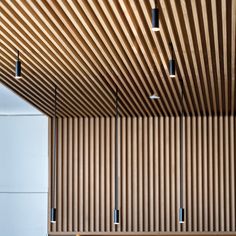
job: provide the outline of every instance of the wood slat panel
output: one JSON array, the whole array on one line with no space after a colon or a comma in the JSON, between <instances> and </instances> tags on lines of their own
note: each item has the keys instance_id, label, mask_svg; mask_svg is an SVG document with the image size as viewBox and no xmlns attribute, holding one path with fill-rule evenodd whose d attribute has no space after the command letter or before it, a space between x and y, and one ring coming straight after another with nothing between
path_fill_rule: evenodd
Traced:
<instances>
[{"instance_id":1,"label":"wood slat panel","mask_svg":"<svg viewBox=\"0 0 236 236\"><path fill-rule=\"evenodd\" d=\"M235 0L175 0L138 0L100 0L56 1L44 0L40 1L26 0L12 1L2 0L0 3L1 19L0 38L1 42L0 53L0 82L7 86L49 116L53 115L53 97L54 85L58 86L58 115L65 117L102 117L114 115L114 96L116 85L120 92L120 113L124 116L178 116L181 110L180 79L183 80L185 96L184 109L186 115L236 115L235 55L236 19L235 15L236 7ZM152 32L151 27L151 10L156 4L160 12L160 32ZM170 79L168 69L168 62L171 56L170 41L174 47L174 55L177 64L176 73L176 78ZM20 56L22 63L22 81L14 80L16 49L20 50ZM148 97L154 93L162 98L157 101L152 101Z\"/></svg>"},{"instance_id":2,"label":"wood slat panel","mask_svg":"<svg viewBox=\"0 0 236 236\"><path fill-rule=\"evenodd\" d=\"M133 236L131 235L146 236L152 235L167 236L181 235L188 236L194 235L197 236L215 236L222 235L222 232L213 232L215 233L203 232L196 233L180 232L179 233L173 232L164 233L158 232L147 232L143 233L135 232L133 233L124 233L121 235L126 235ZM106 236L120 235L120 233L118 232L110 232L106 233L102 232L103 233L50 233L49 236L77 236L84 235L91 236L95 235ZM235 233L233 232L225 232L224 235L231 235L235 236Z\"/></svg>"},{"instance_id":3,"label":"wood slat panel","mask_svg":"<svg viewBox=\"0 0 236 236\"><path fill-rule=\"evenodd\" d=\"M93 232L97 233L108 232L131 232L211 232L215 231L228 232L235 232L235 206L236 202L235 189L236 168L235 164L236 118L231 116L229 117L185 117L183 122L184 132L184 169L183 203L186 210L186 222L181 228L178 222L178 217L180 186L179 180L180 126L180 117L155 117L123 118L119 119L119 202L121 222L119 226L114 227L113 220L114 198L114 184L115 118L58 118L58 142L57 183L57 205L58 219L56 225L50 228L51 232L65 233L70 232Z\"/></svg>"}]
</instances>

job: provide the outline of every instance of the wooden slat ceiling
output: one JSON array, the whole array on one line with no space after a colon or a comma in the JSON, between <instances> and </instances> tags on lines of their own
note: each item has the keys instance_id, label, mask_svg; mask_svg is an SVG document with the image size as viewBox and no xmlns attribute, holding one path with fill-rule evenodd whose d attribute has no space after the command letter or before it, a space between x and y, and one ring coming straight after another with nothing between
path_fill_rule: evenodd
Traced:
<instances>
[{"instance_id":1,"label":"wooden slat ceiling","mask_svg":"<svg viewBox=\"0 0 236 236\"><path fill-rule=\"evenodd\" d=\"M159 0L155 2L151 0L79 0L75 1L57 0L20 0L16 1L2 0L0 4L1 34L0 74L1 82L29 101L49 116L53 114L54 100L54 83L58 86L59 93L58 112L60 116L112 116L115 112L115 89L117 85L120 91L120 111L123 116L151 116L155 115L172 116L177 116L181 112L180 89L179 79L183 79L185 96L184 109L186 115L236 115L235 59L236 41L236 0ZM170 78L168 71L168 61L171 56L169 42L173 42L175 58L177 65L177 78ZM151 27L151 10L156 3L160 12L160 32L152 32ZM16 53L19 48L22 65L22 79L17 82L14 77ZM162 98L158 100L150 100L149 96L154 93Z\"/></svg>"}]
</instances>

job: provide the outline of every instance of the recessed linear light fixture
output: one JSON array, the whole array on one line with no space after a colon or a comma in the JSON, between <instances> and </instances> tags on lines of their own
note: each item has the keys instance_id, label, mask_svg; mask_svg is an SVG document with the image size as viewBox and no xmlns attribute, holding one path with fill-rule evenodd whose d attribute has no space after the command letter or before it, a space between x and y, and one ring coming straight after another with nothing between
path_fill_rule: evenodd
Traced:
<instances>
[{"instance_id":1,"label":"recessed linear light fixture","mask_svg":"<svg viewBox=\"0 0 236 236\"><path fill-rule=\"evenodd\" d=\"M149 97L149 98L153 100L158 99L160 99L160 97L155 94L154 94Z\"/></svg>"},{"instance_id":2,"label":"recessed linear light fixture","mask_svg":"<svg viewBox=\"0 0 236 236\"><path fill-rule=\"evenodd\" d=\"M173 52L173 47L172 43L170 43L171 53L171 59L169 61L169 72L170 78L174 78L175 76L175 65L174 54L173 56L174 52L173 54L174 50Z\"/></svg>"},{"instance_id":3,"label":"recessed linear light fixture","mask_svg":"<svg viewBox=\"0 0 236 236\"><path fill-rule=\"evenodd\" d=\"M22 78L21 73L21 62L19 58L19 50L17 50L17 58L16 62L15 73L16 73L15 76L16 79L21 79Z\"/></svg>"},{"instance_id":4,"label":"recessed linear light fixture","mask_svg":"<svg viewBox=\"0 0 236 236\"><path fill-rule=\"evenodd\" d=\"M159 24L159 9L155 7L155 8L152 9L152 31L160 31Z\"/></svg>"}]
</instances>

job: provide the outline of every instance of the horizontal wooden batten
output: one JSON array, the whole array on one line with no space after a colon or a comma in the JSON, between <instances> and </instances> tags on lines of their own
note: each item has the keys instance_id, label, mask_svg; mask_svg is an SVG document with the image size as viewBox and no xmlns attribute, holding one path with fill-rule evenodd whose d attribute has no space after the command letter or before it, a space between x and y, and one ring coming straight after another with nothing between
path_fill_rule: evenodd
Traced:
<instances>
[{"instance_id":1,"label":"horizontal wooden batten","mask_svg":"<svg viewBox=\"0 0 236 236\"><path fill-rule=\"evenodd\" d=\"M178 217L180 186L180 173L179 169L180 151L180 117L125 117L119 118L119 205L121 221L118 226L114 226L113 221L114 197L114 168L115 146L115 117L85 118L58 118L58 125L57 190L57 223L49 226L50 234L55 235L66 233L96 234L137 233L142 234L151 233L204 233L209 234L213 232L236 233L236 198L235 194L236 186L236 118L232 116L226 117L222 116L216 117L184 117L184 136L183 149L184 153L183 198L186 215L185 223L181 226L178 222Z\"/></svg>"}]
</instances>

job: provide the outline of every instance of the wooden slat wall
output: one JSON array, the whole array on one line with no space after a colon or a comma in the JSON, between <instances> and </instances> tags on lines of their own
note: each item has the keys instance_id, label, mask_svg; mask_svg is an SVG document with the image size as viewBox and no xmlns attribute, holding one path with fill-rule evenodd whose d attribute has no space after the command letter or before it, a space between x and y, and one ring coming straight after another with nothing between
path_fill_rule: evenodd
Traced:
<instances>
[{"instance_id":1,"label":"wooden slat wall","mask_svg":"<svg viewBox=\"0 0 236 236\"><path fill-rule=\"evenodd\" d=\"M179 145L180 119L175 117L148 117L130 118L122 117L119 121L120 156L119 167L120 178L119 191L119 201L121 217L121 224L115 227L112 222L114 205L114 160L115 122L114 118L59 118L59 137L57 171L57 206L58 216L57 223L49 228L53 232L152 232L175 232L186 231L190 232L215 231L236 231L236 198L235 194L236 182L236 117L187 117L184 121L184 206L186 210L186 222L181 228L178 222L179 194L180 190L179 177Z\"/></svg>"}]
</instances>

